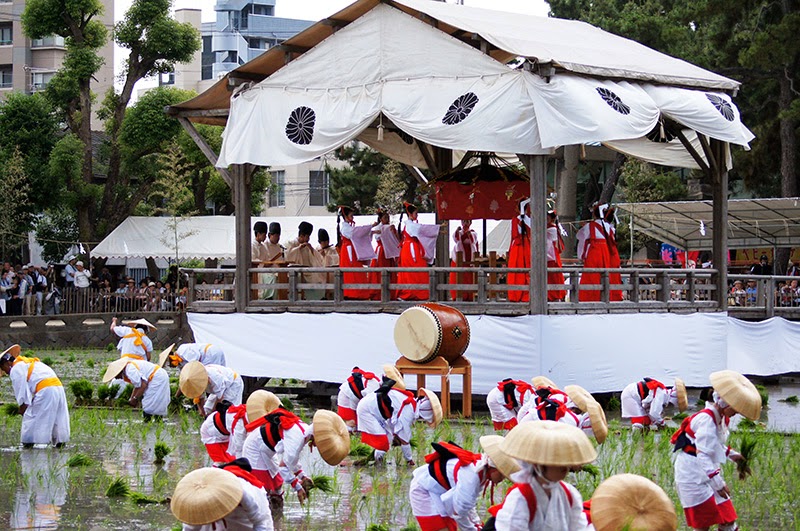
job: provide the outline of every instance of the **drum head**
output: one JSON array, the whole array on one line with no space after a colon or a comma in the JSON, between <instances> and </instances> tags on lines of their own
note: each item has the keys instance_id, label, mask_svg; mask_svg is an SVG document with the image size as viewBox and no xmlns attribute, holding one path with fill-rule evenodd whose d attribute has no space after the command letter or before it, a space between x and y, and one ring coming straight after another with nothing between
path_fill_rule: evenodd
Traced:
<instances>
[{"instance_id":1,"label":"drum head","mask_svg":"<svg viewBox=\"0 0 800 531\"><path fill-rule=\"evenodd\" d=\"M399 352L409 360L420 363L424 363L435 357L441 343L441 326L435 315L426 308L417 306L405 310L397 320L394 330L394 339Z\"/></svg>"}]
</instances>

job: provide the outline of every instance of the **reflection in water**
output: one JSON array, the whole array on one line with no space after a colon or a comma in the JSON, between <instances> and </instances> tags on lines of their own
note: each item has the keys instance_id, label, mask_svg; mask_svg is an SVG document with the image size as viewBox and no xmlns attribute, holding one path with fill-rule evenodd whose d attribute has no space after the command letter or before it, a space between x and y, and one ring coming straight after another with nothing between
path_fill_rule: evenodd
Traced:
<instances>
[{"instance_id":1,"label":"reflection in water","mask_svg":"<svg viewBox=\"0 0 800 531\"><path fill-rule=\"evenodd\" d=\"M66 500L68 477L67 454L53 449L36 448L20 452L20 466L21 476L11 519L11 529L56 530L58 526L61 510Z\"/></svg>"}]
</instances>

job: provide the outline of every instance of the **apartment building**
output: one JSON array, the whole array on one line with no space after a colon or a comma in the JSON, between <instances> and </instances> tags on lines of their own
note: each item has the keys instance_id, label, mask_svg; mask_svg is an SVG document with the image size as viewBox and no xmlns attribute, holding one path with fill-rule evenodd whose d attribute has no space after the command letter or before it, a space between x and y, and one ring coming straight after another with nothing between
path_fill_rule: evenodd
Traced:
<instances>
[{"instance_id":1,"label":"apartment building","mask_svg":"<svg viewBox=\"0 0 800 531\"><path fill-rule=\"evenodd\" d=\"M61 66L65 54L64 39L58 36L53 36L42 39L29 39L23 33L21 17L25 7L25 0L0 1L0 101L13 91L31 93L43 90ZM114 43L110 40L99 52L104 62L91 84L92 89L101 99L114 82ZM99 18L110 31L114 22L114 0L103 0L104 12ZM102 129L102 125L94 116L92 127L96 130Z\"/></svg>"}]
</instances>

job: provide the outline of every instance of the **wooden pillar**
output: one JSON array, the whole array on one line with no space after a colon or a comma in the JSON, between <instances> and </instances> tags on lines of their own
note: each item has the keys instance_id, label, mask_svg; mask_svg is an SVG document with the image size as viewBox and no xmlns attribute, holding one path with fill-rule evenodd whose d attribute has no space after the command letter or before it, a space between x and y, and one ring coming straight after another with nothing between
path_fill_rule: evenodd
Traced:
<instances>
[{"instance_id":1,"label":"wooden pillar","mask_svg":"<svg viewBox=\"0 0 800 531\"><path fill-rule=\"evenodd\" d=\"M449 231L445 228L440 231L437 241L435 266L440 267L449 267L450 263L450 250ZM433 155L436 166L435 170L431 170L438 176L452 169L453 168L452 159L453 155L451 149L432 146ZM439 217L438 207L436 210L435 224L440 224L444 221ZM439 282L445 282L447 281L440 277ZM443 300L448 300L445 296Z\"/></svg>"},{"instance_id":2,"label":"wooden pillar","mask_svg":"<svg viewBox=\"0 0 800 531\"><path fill-rule=\"evenodd\" d=\"M713 238L712 247L714 267L718 272L712 281L716 286L715 298L718 304L719 310L727 311L727 300L728 283L727 279L728 257L727 223L728 215L728 173L726 163L729 146L726 142L711 139L711 150L714 159L711 170L712 182L713 213L712 217L713 223Z\"/></svg>"},{"instance_id":3,"label":"wooden pillar","mask_svg":"<svg viewBox=\"0 0 800 531\"><path fill-rule=\"evenodd\" d=\"M524 155L520 157L524 162L529 174L530 181L531 215L531 246L530 303L530 313L534 315L547 315L547 277L546 246L546 165L547 159L545 155Z\"/></svg>"},{"instance_id":4,"label":"wooden pillar","mask_svg":"<svg viewBox=\"0 0 800 531\"><path fill-rule=\"evenodd\" d=\"M235 214L236 266L235 272L236 283L234 292L235 296L235 306L236 312L244 312L250 301L250 286L248 270L251 265L251 187L251 179L254 167L247 165L233 165L230 169L232 180L232 191Z\"/></svg>"}]
</instances>

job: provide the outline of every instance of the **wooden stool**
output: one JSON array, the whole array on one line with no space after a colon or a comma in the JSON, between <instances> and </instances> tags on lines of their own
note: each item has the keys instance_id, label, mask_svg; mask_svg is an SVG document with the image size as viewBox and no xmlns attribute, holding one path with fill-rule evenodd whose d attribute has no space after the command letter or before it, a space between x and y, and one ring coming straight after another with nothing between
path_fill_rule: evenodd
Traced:
<instances>
[{"instance_id":1,"label":"wooden stool","mask_svg":"<svg viewBox=\"0 0 800 531\"><path fill-rule=\"evenodd\" d=\"M451 374L462 375L463 389L463 409L462 413L465 418L470 418L472 413L471 393L472 387L472 370L470 362L464 357L459 357L452 366L443 357L439 356L429 362L423 363L413 362L402 355L395 364L401 375L412 374L417 374L417 388L426 387L426 375L441 375L441 403L444 417L448 417L450 413L450 387L449 378Z\"/></svg>"}]
</instances>

